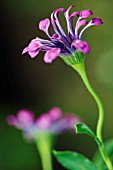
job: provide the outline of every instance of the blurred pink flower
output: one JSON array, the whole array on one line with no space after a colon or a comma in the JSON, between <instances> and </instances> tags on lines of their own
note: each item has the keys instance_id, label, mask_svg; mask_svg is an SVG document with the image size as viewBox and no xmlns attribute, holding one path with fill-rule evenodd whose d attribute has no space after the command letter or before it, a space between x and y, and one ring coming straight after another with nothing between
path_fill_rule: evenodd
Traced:
<instances>
[{"instance_id":1,"label":"blurred pink flower","mask_svg":"<svg viewBox=\"0 0 113 170\"><path fill-rule=\"evenodd\" d=\"M63 114L62 110L58 107L53 107L47 112L49 113L43 113L40 117L36 118L34 118L34 114L32 111L25 109L19 111L16 116L14 115L9 115L7 118L7 123L11 126L13 126L17 128L22 130L24 134L24 136L28 138L29 139L34 139L35 135L36 135L39 133L46 133L57 134L65 132L70 130L74 130L75 129L74 126L75 124L80 122L80 119L76 116L73 114L67 114L69 113Z\"/></svg>"}]
</instances>

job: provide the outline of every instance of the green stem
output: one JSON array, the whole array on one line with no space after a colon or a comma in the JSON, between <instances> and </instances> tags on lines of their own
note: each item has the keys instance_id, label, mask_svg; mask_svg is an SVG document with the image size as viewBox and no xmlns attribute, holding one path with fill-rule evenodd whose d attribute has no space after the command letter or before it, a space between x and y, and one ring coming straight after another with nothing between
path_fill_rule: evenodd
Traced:
<instances>
[{"instance_id":1,"label":"green stem","mask_svg":"<svg viewBox=\"0 0 113 170\"><path fill-rule=\"evenodd\" d=\"M107 167L108 167L108 170L113 170L113 166L111 161L108 156L105 150L104 144L102 148L98 148L100 149L100 152L105 162Z\"/></svg>"},{"instance_id":2,"label":"green stem","mask_svg":"<svg viewBox=\"0 0 113 170\"><path fill-rule=\"evenodd\" d=\"M41 161L43 170L52 170L52 159L51 161L52 157L51 151L52 147L52 143L50 134L46 133L41 133L35 138L35 142L41 158Z\"/></svg>"},{"instance_id":3,"label":"green stem","mask_svg":"<svg viewBox=\"0 0 113 170\"><path fill-rule=\"evenodd\" d=\"M72 66L79 74L81 77L87 89L93 97L95 100L98 106L99 112L99 116L97 124L96 134L98 138L102 141L102 130L104 118L104 112L103 105L100 99L92 87L87 77L86 71L85 70L84 61L81 62L81 63L73 65ZM101 148L99 148L102 156L109 170L113 170L112 164L104 148L104 146Z\"/></svg>"},{"instance_id":4,"label":"green stem","mask_svg":"<svg viewBox=\"0 0 113 170\"><path fill-rule=\"evenodd\" d=\"M86 87L95 100L98 106L99 112L99 116L97 124L97 128L96 133L99 139L102 140L102 131L104 116L104 112L103 105L100 99L92 87L87 77L87 75L85 69L84 62L82 62L82 63L74 65L73 68L78 72L82 79Z\"/></svg>"}]
</instances>

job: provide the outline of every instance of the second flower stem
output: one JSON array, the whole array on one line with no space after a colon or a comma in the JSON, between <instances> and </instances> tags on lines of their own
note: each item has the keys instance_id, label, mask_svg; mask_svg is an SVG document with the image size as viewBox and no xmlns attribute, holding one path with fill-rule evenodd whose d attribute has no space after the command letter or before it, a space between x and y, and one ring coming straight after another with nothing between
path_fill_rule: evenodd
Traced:
<instances>
[{"instance_id":1,"label":"second flower stem","mask_svg":"<svg viewBox=\"0 0 113 170\"><path fill-rule=\"evenodd\" d=\"M51 156L52 152L52 138L50 134L48 133L40 133L40 135L39 133L37 137L36 135L35 142L41 158L41 160L43 170L52 170L52 154Z\"/></svg>"}]
</instances>

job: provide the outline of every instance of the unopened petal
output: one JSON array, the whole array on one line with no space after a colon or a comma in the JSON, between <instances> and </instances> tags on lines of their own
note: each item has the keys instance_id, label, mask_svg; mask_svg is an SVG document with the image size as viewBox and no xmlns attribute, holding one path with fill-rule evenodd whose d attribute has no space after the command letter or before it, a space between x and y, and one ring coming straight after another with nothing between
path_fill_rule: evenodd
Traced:
<instances>
[{"instance_id":1,"label":"unopened petal","mask_svg":"<svg viewBox=\"0 0 113 170\"><path fill-rule=\"evenodd\" d=\"M72 44L72 46L73 46L79 50L83 53L86 54L90 52L90 47L87 42L77 39L78 40L74 40Z\"/></svg>"},{"instance_id":2,"label":"unopened petal","mask_svg":"<svg viewBox=\"0 0 113 170\"><path fill-rule=\"evenodd\" d=\"M84 10L80 12L80 17L82 18L86 18L92 15L94 13L90 10Z\"/></svg>"},{"instance_id":3,"label":"unopened petal","mask_svg":"<svg viewBox=\"0 0 113 170\"><path fill-rule=\"evenodd\" d=\"M54 48L50 50L45 53L44 58L44 62L47 63L52 63L52 61L56 59L60 52L60 48Z\"/></svg>"},{"instance_id":4,"label":"unopened petal","mask_svg":"<svg viewBox=\"0 0 113 170\"><path fill-rule=\"evenodd\" d=\"M99 26L103 24L103 21L99 18L92 18L91 24L92 23L94 25L95 25Z\"/></svg>"},{"instance_id":5,"label":"unopened petal","mask_svg":"<svg viewBox=\"0 0 113 170\"><path fill-rule=\"evenodd\" d=\"M82 26L86 25L87 23L88 25L88 21L86 20L81 20L79 21L77 27L78 25L78 29Z\"/></svg>"},{"instance_id":6,"label":"unopened petal","mask_svg":"<svg viewBox=\"0 0 113 170\"><path fill-rule=\"evenodd\" d=\"M79 17L79 12L73 12L70 16L70 18L75 16Z\"/></svg>"},{"instance_id":7,"label":"unopened petal","mask_svg":"<svg viewBox=\"0 0 113 170\"><path fill-rule=\"evenodd\" d=\"M45 31L43 32L48 32L48 29L50 25L50 22L48 18L45 19L41 21L40 21L39 25L39 29Z\"/></svg>"}]
</instances>

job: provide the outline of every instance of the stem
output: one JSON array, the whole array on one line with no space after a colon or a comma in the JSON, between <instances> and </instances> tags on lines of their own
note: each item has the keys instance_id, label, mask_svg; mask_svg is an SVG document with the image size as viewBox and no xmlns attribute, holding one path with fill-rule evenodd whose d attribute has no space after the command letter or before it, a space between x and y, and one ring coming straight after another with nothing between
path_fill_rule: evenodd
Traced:
<instances>
[{"instance_id":1,"label":"stem","mask_svg":"<svg viewBox=\"0 0 113 170\"><path fill-rule=\"evenodd\" d=\"M41 133L35 138L35 142L41 158L41 161L43 170L52 170L52 159L51 161L52 156L51 153L52 143L50 134L46 133Z\"/></svg>"},{"instance_id":2,"label":"stem","mask_svg":"<svg viewBox=\"0 0 113 170\"><path fill-rule=\"evenodd\" d=\"M98 148L100 149L100 152L108 168L108 170L113 170L113 166L111 161L108 156L105 150L104 146L104 144L102 148Z\"/></svg>"},{"instance_id":3,"label":"stem","mask_svg":"<svg viewBox=\"0 0 113 170\"><path fill-rule=\"evenodd\" d=\"M88 77L87 79L87 75L85 69L84 62L82 62L82 63L74 65L73 68L78 72L82 79L86 87L95 100L98 106L99 112L99 116L97 124L97 128L96 132L97 136L101 141L102 139L102 131L104 116L104 112L103 105L100 99L94 90L89 82Z\"/></svg>"},{"instance_id":4,"label":"stem","mask_svg":"<svg viewBox=\"0 0 113 170\"><path fill-rule=\"evenodd\" d=\"M95 100L98 106L99 112L99 116L97 124L96 134L98 138L102 141L102 130L104 118L104 112L103 105L100 99L92 87L87 77L86 71L85 70L84 61L81 62L81 63L73 65L72 67L78 72L82 79L87 89L93 97ZM100 147L99 149L104 160L109 170L113 170L112 164L105 150L104 145L101 149Z\"/></svg>"}]
</instances>

